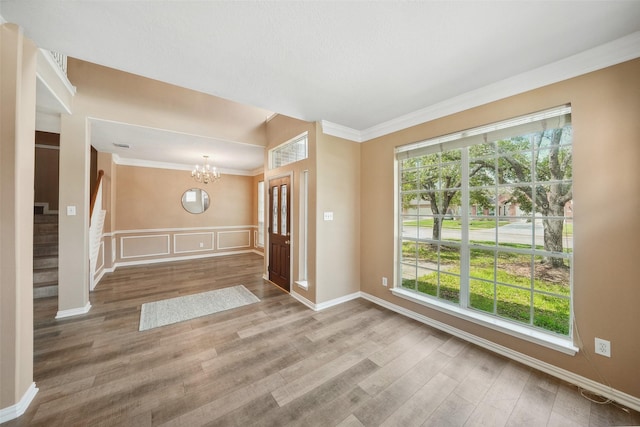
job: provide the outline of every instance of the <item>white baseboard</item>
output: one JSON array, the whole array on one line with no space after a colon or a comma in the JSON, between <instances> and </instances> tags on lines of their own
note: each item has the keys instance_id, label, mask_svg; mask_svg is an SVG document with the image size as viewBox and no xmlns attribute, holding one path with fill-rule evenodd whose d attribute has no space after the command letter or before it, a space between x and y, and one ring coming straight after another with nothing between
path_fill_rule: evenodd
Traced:
<instances>
[{"instance_id":1,"label":"white baseboard","mask_svg":"<svg viewBox=\"0 0 640 427\"><path fill-rule=\"evenodd\" d=\"M297 300L309 308L315 311L317 311L316 305L315 304L293 290L292 291L291 289L290 294L293 298Z\"/></svg>"},{"instance_id":2,"label":"white baseboard","mask_svg":"<svg viewBox=\"0 0 640 427\"><path fill-rule=\"evenodd\" d=\"M22 397L19 402L9 407L0 409L0 424L12 420L21 416L26 410L32 401L39 390L34 383L32 383Z\"/></svg>"},{"instance_id":3,"label":"white baseboard","mask_svg":"<svg viewBox=\"0 0 640 427\"><path fill-rule=\"evenodd\" d=\"M359 291L351 294L317 304L310 301L301 295L297 293L293 290L291 290L290 295L303 304L315 311L320 311L328 308L351 300L356 299L361 297L361 293Z\"/></svg>"},{"instance_id":4,"label":"white baseboard","mask_svg":"<svg viewBox=\"0 0 640 427\"><path fill-rule=\"evenodd\" d=\"M55 317L57 319L65 318L80 315L85 314L90 311L91 306L90 302L86 302L88 303L83 307L64 310L58 311Z\"/></svg>"},{"instance_id":5,"label":"white baseboard","mask_svg":"<svg viewBox=\"0 0 640 427\"><path fill-rule=\"evenodd\" d=\"M430 318L367 293L360 291L361 297L383 307L443 331L496 353L531 367L555 377L600 395L632 409L640 412L640 398L628 394L579 375L503 346Z\"/></svg>"}]
</instances>

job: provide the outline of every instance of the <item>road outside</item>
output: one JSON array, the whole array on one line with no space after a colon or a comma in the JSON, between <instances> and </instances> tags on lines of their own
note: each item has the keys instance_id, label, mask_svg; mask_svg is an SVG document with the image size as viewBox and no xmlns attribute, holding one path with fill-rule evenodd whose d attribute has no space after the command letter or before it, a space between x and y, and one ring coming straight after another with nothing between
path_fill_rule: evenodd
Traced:
<instances>
[{"instance_id":1,"label":"road outside","mask_svg":"<svg viewBox=\"0 0 640 427\"><path fill-rule=\"evenodd\" d=\"M507 243L530 244L533 226L532 223L522 222L514 222L498 228L498 241L502 243ZM403 226L403 237L418 238L431 238L432 234L432 227ZM469 231L469 237L471 241L496 241L496 228L488 228L490 229L472 230ZM456 240L460 240L461 236L461 229L449 229L443 227L442 232L443 240L451 239ZM541 221L536 221L535 226L535 239L536 245L542 246L544 241L544 231ZM563 236L563 248L568 249L573 249L573 236Z\"/></svg>"}]
</instances>

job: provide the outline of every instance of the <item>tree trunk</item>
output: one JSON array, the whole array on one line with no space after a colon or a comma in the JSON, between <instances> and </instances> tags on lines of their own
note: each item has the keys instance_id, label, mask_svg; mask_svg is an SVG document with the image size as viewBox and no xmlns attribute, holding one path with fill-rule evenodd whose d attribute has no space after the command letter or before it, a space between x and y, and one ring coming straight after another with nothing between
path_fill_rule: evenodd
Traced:
<instances>
[{"instance_id":1,"label":"tree trunk","mask_svg":"<svg viewBox=\"0 0 640 427\"><path fill-rule=\"evenodd\" d=\"M440 217L434 217L434 219L432 235L433 240L440 240L442 227L442 218Z\"/></svg>"},{"instance_id":2,"label":"tree trunk","mask_svg":"<svg viewBox=\"0 0 640 427\"><path fill-rule=\"evenodd\" d=\"M563 252L563 239L564 208L567 201L571 199L572 195L572 190L571 185L567 185L557 182L549 185L548 191L541 197L542 213L546 216L556 217L543 220L544 230L544 250L554 252ZM562 129L554 129L550 137L552 144L549 155L549 171L552 179L560 181L566 178L566 166L561 165L559 144L562 136ZM562 258L553 258L544 260L550 263L552 267L557 268L564 266Z\"/></svg>"},{"instance_id":3,"label":"tree trunk","mask_svg":"<svg viewBox=\"0 0 640 427\"><path fill-rule=\"evenodd\" d=\"M543 219L544 231L544 250L552 252L563 252L563 244L562 240L563 236L563 219ZM561 258L552 258L551 261L553 267L559 267L564 265Z\"/></svg>"}]
</instances>

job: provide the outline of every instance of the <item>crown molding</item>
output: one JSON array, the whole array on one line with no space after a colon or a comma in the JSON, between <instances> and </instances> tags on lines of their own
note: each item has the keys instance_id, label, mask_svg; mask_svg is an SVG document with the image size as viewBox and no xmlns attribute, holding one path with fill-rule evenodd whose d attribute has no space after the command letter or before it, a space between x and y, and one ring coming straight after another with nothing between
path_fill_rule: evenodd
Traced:
<instances>
[{"instance_id":1,"label":"crown molding","mask_svg":"<svg viewBox=\"0 0 640 427\"><path fill-rule=\"evenodd\" d=\"M324 134L330 135L338 137L356 142L363 142L362 135L363 132L352 128L324 120L321 121L322 130Z\"/></svg>"},{"instance_id":2,"label":"crown molding","mask_svg":"<svg viewBox=\"0 0 640 427\"><path fill-rule=\"evenodd\" d=\"M264 167L261 166L261 167L255 169L249 172L249 175L254 176L254 177L264 173Z\"/></svg>"},{"instance_id":3,"label":"crown molding","mask_svg":"<svg viewBox=\"0 0 640 427\"><path fill-rule=\"evenodd\" d=\"M640 30L629 35L558 61L460 95L388 121L360 131L322 120L323 133L358 142L363 142L452 114L512 96L611 66L640 57Z\"/></svg>"},{"instance_id":4,"label":"crown molding","mask_svg":"<svg viewBox=\"0 0 640 427\"><path fill-rule=\"evenodd\" d=\"M129 166L154 168L189 171L193 170L193 166L189 165L174 163L162 162L128 158L124 158L114 153L112 153L113 162L118 165ZM248 171L232 169L226 169L218 168L221 174L226 175L255 176L254 171Z\"/></svg>"}]
</instances>

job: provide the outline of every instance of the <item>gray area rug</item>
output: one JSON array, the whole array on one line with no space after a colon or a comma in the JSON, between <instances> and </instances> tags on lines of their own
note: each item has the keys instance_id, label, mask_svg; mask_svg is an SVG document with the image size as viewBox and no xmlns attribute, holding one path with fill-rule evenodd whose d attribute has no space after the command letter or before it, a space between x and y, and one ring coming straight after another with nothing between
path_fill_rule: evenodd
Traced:
<instances>
[{"instance_id":1,"label":"gray area rug","mask_svg":"<svg viewBox=\"0 0 640 427\"><path fill-rule=\"evenodd\" d=\"M242 285L230 287L202 293L142 304L139 331L142 331L183 321L258 302L258 298Z\"/></svg>"}]
</instances>

